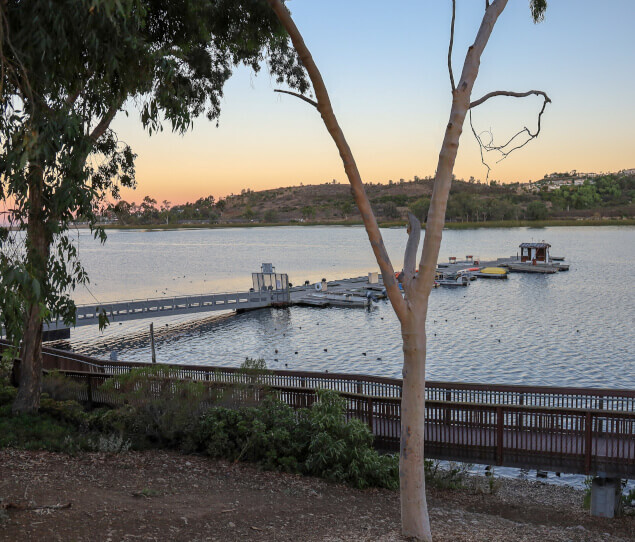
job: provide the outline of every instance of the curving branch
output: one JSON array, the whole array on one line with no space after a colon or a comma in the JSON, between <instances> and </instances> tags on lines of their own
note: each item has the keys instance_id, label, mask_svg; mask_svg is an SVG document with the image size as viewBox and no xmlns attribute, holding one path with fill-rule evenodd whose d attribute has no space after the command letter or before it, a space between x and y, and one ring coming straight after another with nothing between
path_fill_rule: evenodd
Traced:
<instances>
[{"instance_id":1,"label":"curving branch","mask_svg":"<svg viewBox=\"0 0 635 542\"><path fill-rule=\"evenodd\" d=\"M541 130L541 120L547 104L552 101L544 91L536 90L531 90L526 92L500 91L494 91L487 94L481 98L470 103L469 110L469 119L472 132L479 145L479 149L482 163L487 169L487 179L491 169L484 159L483 151L488 152L494 151L499 152L501 156L496 163L499 163L513 152L525 146L532 140L538 137ZM502 145L493 145L493 135L490 130L477 134L472 121L472 108L477 107L491 98L499 96L503 96L519 98L527 97L531 95L543 96L543 103L537 119L537 130L533 132L525 126ZM522 143L512 146L517 139L525 133L528 137ZM482 135L486 132L489 136L489 143L484 143Z\"/></svg>"},{"instance_id":2,"label":"curving branch","mask_svg":"<svg viewBox=\"0 0 635 542\"><path fill-rule=\"evenodd\" d=\"M451 31L448 52L448 67L451 86L453 93L456 89L453 73L452 64L452 54L455 24L456 0L452 0L452 10Z\"/></svg>"},{"instance_id":3,"label":"curving branch","mask_svg":"<svg viewBox=\"0 0 635 542\"><path fill-rule=\"evenodd\" d=\"M491 172L491 168L488 163L485 162L484 157L483 151L485 147L483 143L480 135L476 133L475 129L472 122L472 113L469 109L469 116L470 126L473 134L479 145L480 156L482 164L487 168L486 181L487 181L489 177L489 173ZM494 140L490 130L486 132L490 135L490 143Z\"/></svg>"},{"instance_id":4,"label":"curving branch","mask_svg":"<svg viewBox=\"0 0 635 542\"><path fill-rule=\"evenodd\" d=\"M90 140L94 143L103 135L110 125L121 105L121 102L117 102L117 103L111 106L106 112L99 122L92 131L89 136Z\"/></svg>"},{"instance_id":5,"label":"curving branch","mask_svg":"<svg viewBox=\"0 0 635 542\"><path fill-rule=\"evenodd\" d=\"M318 107L318 103L303 95L302 94L291 91L279 89L274 89L274 92L282 93L291 95L296 97L308 103L317 109Z\"/></svg>"},{"instance_id":6,"label":"curving branch","mask_svg":"<svg viewBox=\"0 0 635 542\"><path fill-rule=\"evenodd\" d=\"M389 257L369 200L365 192L364 186L352 152L334 113L326 87L320 72L289 12L281 0L266 0L287 32L300 59L308 74L312 84L317 103L316 107L341 156L345 171L351 186L351 190L360 213L374 254L381 271L384 285L389 299L398 317L402 322L407 316L407 306L402 296L394 273L394 269Z\"/></svg>"},{"instance_id":7,"label":"curving branch","mask_svg":"<svg viewBox=\"0 0 635 542\"><path fill-rule=\"evenodd\" d=\"M520 93L511 91L494 91L487 94L479 99L474 101L470 103L469 108L471 109L480 105L491 98L499 96L504 96L520 98L525 97L532 95L536 95L543 96L545 104L547 103L551 103L551 100L548 96L544 91L536 90L532 90Z\"/></svg>"}]
</instances>

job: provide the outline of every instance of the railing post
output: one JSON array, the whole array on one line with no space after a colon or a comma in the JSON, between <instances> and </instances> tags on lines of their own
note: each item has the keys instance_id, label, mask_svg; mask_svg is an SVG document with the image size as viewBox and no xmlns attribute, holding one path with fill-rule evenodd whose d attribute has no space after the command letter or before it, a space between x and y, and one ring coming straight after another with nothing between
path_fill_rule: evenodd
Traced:
<instances>
[{"instance_id":1,"label":"railing post","mask_svg":"<svg viewBox=\"0 0 635 542\"><path fill-rule=\"evenodd\" d=\"M502 465L503 461L503 447L504 425L504 415L502 407L498 406L496 409L497 424L496 439L496 457L497 465Z\"/></svg>"},{"instance_id":2,"label":"railing post","mask_svg":"<svg viewBox=\"0 0 635 542\"><path fill-rule=\"evenodd\" d=\"M601 418L597 418L596 428L596 432L597 432L599 437L604 431L604 420ZM598 406L599 410L603 410L604 408L604 400L602 397L599 401L599 405ZM608 431L608 426L607 429Z\"/></svg>"},{"instance_id":3,"label":"railing post","mask_svg":"<svg viewBox=\"0 0 635 542\"><path fill-rule=\"evenodd\" d=\"M587 411L585 418L585 474L588 475L591 470L592 444L592 415L590 411Z\"/></svg>"},{"instance_id":4,"label":"railing post","mask_svg":"<svg viewBox=\"0 0 635 542\"><path fill-rule=\"evenodd\" d=\"M93 405L93 380L92 376L88 376L87 381L88 386L87 387L87 398L88 406L92 411Z\"/></svg>"},{"instance_id":5,"label":"railing post","mask_svg":"<svg viewBox=\"0 0 635 542\"><path fill-rule=\"evenodd\" d=\"M368 423L371 433L373 433L374 435L373 422L373 415L374 409L373 400L371 396L367 397L368 413Z\"/></svg>"}]
</instances>

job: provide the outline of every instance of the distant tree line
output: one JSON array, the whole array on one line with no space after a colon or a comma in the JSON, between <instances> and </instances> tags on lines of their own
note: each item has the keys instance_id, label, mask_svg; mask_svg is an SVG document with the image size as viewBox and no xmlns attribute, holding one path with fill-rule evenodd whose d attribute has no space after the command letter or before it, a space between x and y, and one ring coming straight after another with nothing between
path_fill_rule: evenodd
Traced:
<instances>
[{"instance_id":1,"label":"distant tree line","mask_svg":"<svg viewBox=\"0 0 635 542\"><path fill-rule=\"evenodd\" d=\"M139 205L122 200L103 209L102 216L108 219L116 219L120 224L127 225L162 224L175 224L196 221L202 221L214 223L219 220L225 205L224 200L216 201L213 195L200 198L192 203L171 206L171 202L165 200L160 204L153 198L145 196Z\"/></svg>"},{"instance_id":2,"label":"distant tree line","mask_svg":"<svg viewBox=\"0 0 635 542\"><path fill-rule=\"evenodd\" d=\"M357 221L359 217L352 198L344 186L333 182L322 185L288 187L257 192L249 189L217 200L211 195L180 205L173 205L165 199L161 204L147 195L139 204L122 200L103 209L102 216L126 225L243 222L274 223L324 221ZM634 213L635 177L631 175L607 174L579 185L565 184L557 188L536 184L532 190L518 183L502 184L492 180L489 184L476 182L472 177L469 181L455 180L446 211L446 222L468 222L540 220L556 217L601 215L612 209L608 214L631 217ZM388 184L369 184L368 191L375 215L384 221L401 220L411 211L422 223L426 221L430 205L429 185L432 180L415 177L414 180Z\"/></svg>"}]
</instances>

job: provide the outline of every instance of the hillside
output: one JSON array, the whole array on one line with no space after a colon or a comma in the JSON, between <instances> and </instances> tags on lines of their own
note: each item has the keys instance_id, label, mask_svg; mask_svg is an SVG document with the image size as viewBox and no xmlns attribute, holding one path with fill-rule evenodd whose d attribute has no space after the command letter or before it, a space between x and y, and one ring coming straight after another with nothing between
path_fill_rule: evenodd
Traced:
<instances>
[{"instance_id":1,"label":"hillside","mask_svg":"<svg viewBox=\"0 0 635 542\"><path fill-rule=\"evenodd\" d=\"M511 220L533 220L587 218L630 218L635 216L635 172L626 172L580 177L566 173L549 175L535 183L501 185L493 181L489 185L474 181L454 180L446 214L447 222L477 222ZM217 201L212 195L184 205L170 206L168 201L159 206L155 200L146 196L140 205L121 201L103 211L105 219L125 225L156 224L180 224L213 223L217 224L318 222L349 223L359 222L360 218L348 185L334 181L326 184L277 188L261 191L243 190L241 194L232 195ZM426 218L433 186L433 179L416 177L409 181L367 184L366 190L378 220L385 222L404 220L410 210L423 222Z\"/></svg>"}]
</instances>

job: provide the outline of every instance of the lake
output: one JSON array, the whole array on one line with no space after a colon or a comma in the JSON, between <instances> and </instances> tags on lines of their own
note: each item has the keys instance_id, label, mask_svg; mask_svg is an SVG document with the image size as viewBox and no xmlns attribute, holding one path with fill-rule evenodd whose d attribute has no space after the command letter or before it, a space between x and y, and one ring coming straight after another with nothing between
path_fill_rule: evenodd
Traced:
<instances>
[{"instance_id":1,"label":"lake","mask_svg":"<svg viewBox=\"0 0 635 542\"><path fill-rule=\"evenodd\" d=\"M571 271L551 275L511 274L507 281L477 280L464 289L435 289L431 295L427 329L428 335L427 376L434 380L592 387L635 388L635 298L633 287L635 256L635 226L617 227L574 227L455 230L444 230L440 261L471 254L486 260L516 254L520 242L545 240L552 245L551 254L566 256ZM258 271L262 262L273 262L278 272L288 273L290 282L296 284L364 275L378 269L363 228L332 226L179 230L167 231L111 230L103 247L82 230L78 235L80 255L91 278L90 288L76 292L77 303L87 303L214 292L246 291L251 285L251 272ZM243 314L154 318L158 362L238 366L247 357L264 358L269 367L369 374L400 377L402 358L399 324L388 302L381 301L370 309L314 308L263 309ZM72 330L71 339L57 344L90 355L108 358L114 350L120 360L151 362L148 320L112 325L101 334L95 326ZM382 229L382 234L396 269L401 269L407 236L404 229Z\"/></svg>"}]
</instances>

